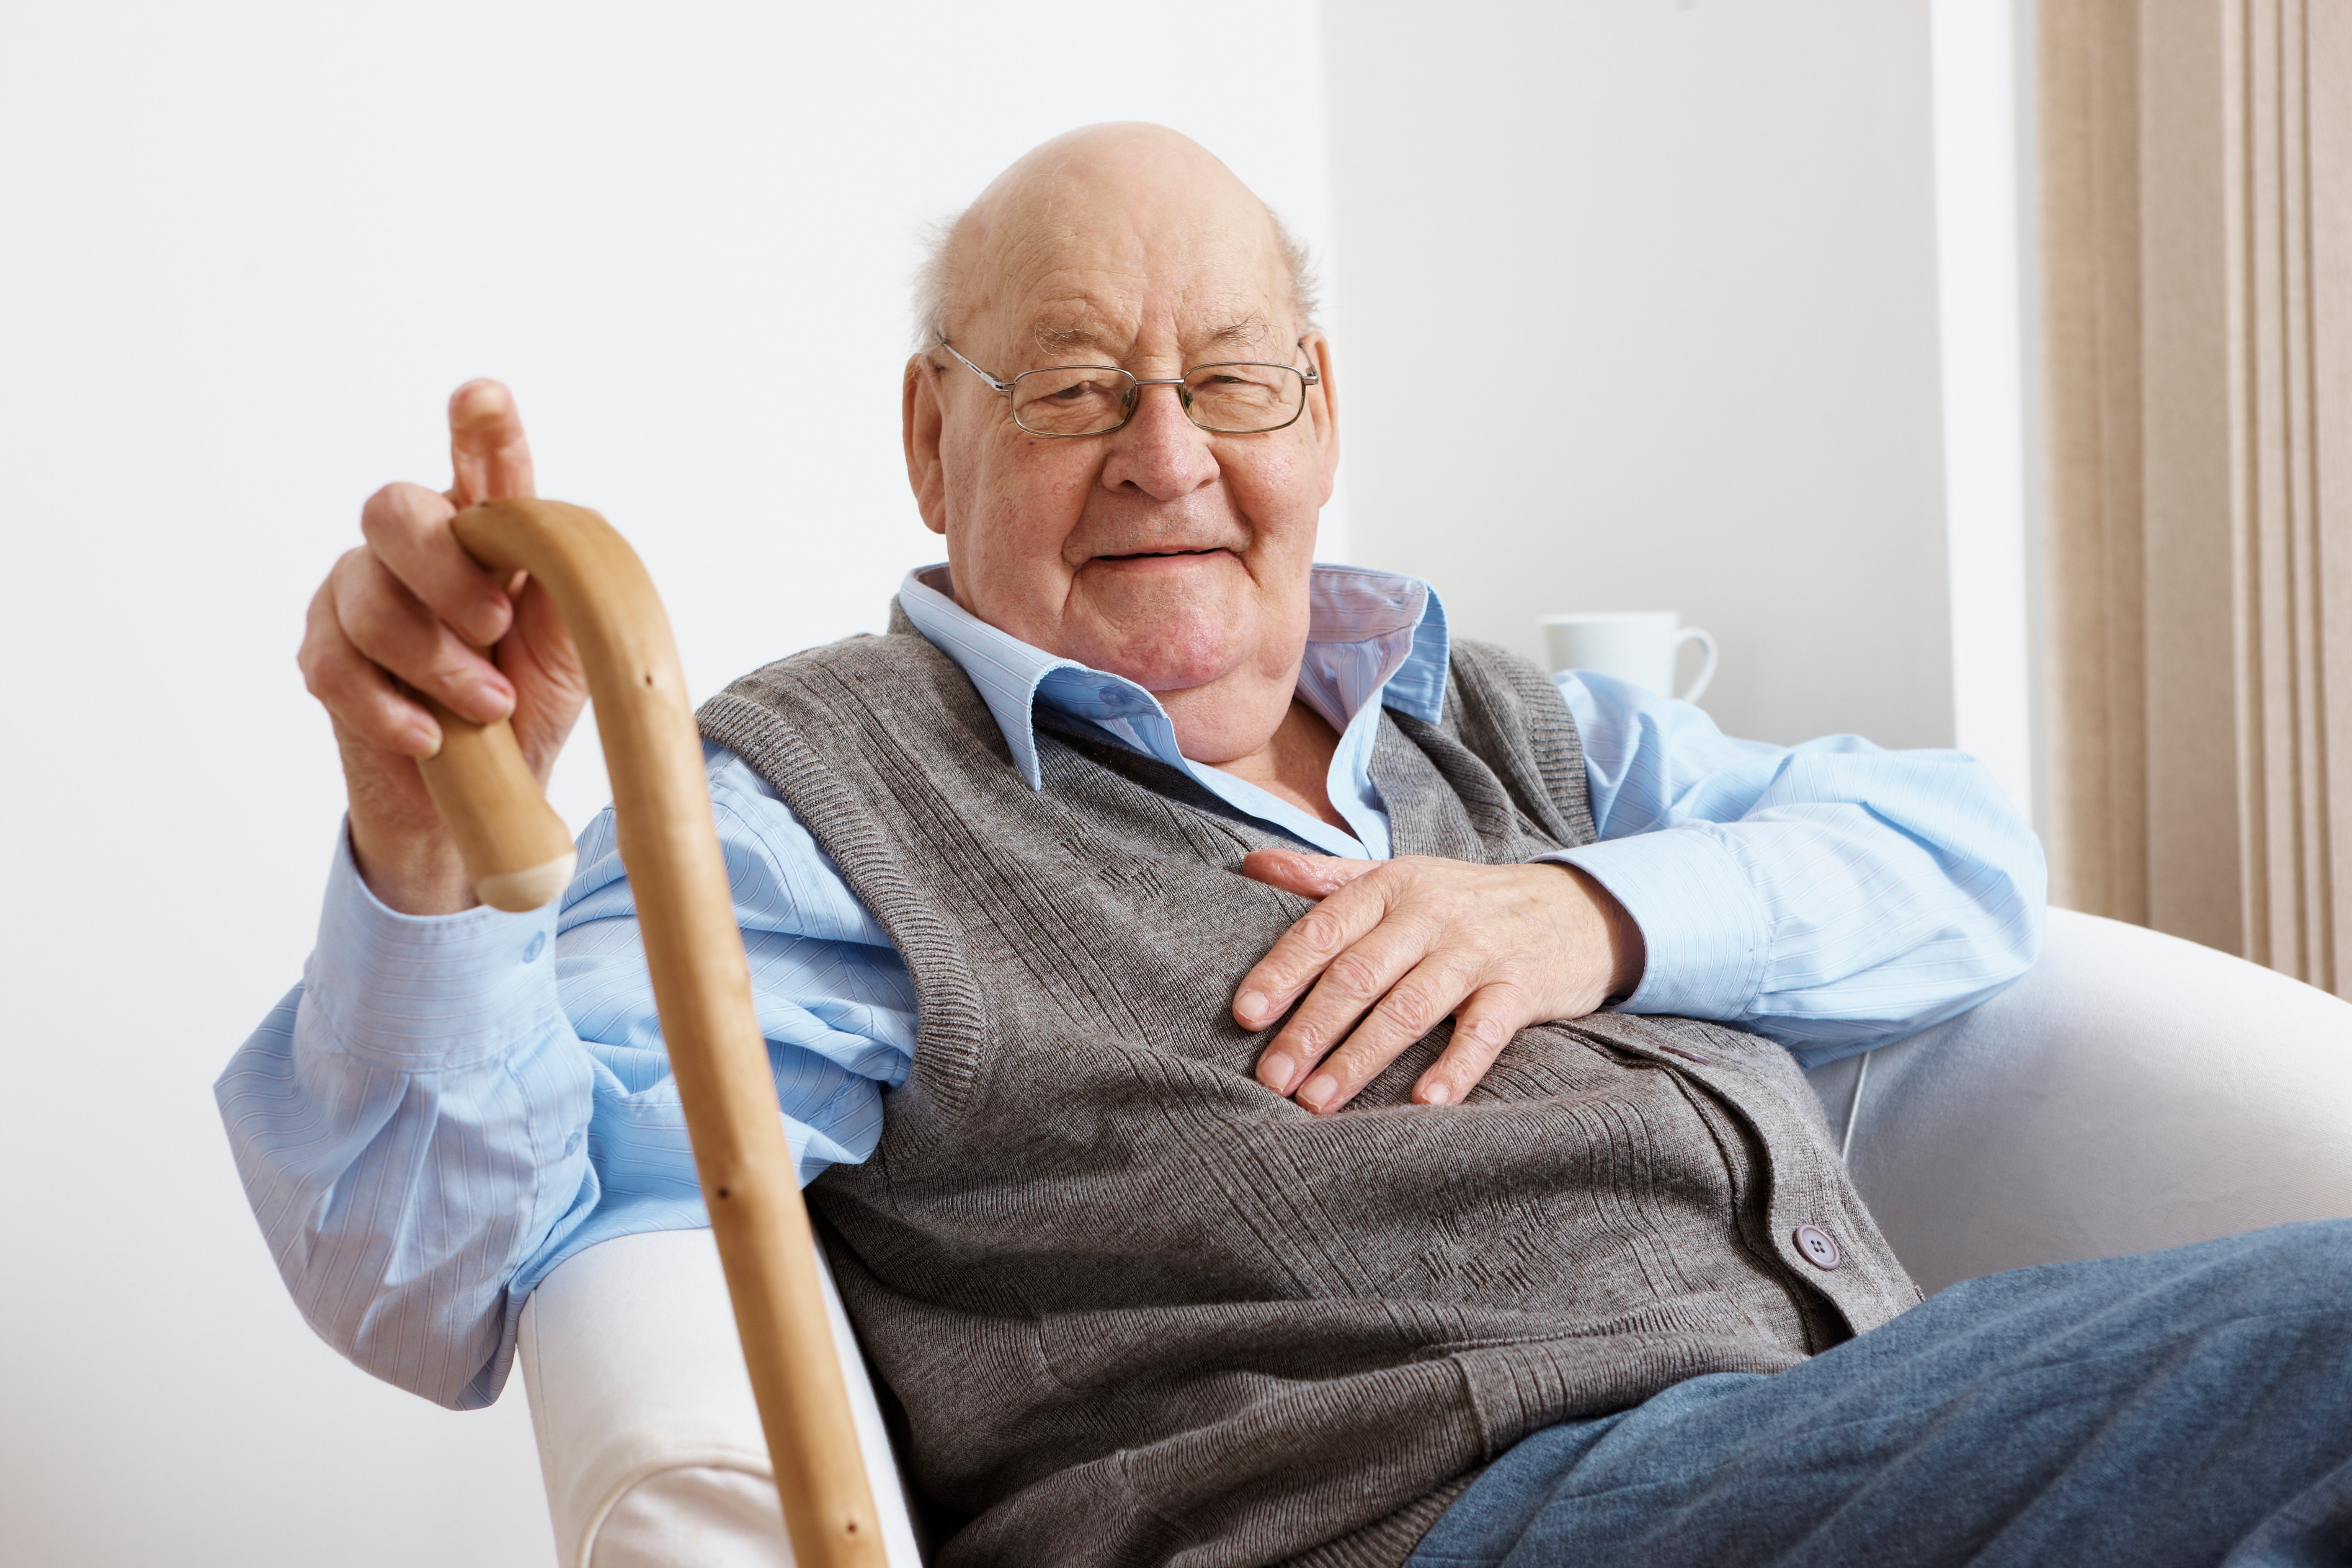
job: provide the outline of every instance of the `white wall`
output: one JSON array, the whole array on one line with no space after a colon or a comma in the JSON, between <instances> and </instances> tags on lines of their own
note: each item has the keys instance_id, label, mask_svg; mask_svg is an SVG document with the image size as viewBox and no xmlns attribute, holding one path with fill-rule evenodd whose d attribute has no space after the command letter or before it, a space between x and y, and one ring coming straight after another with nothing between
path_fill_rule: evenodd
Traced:
<instances>
[{"instance_id":1,"label":"white wall","mask_svg":"<svg viewBox=\"0 0 2352 1568\"><path fill-rule=\"evenodd\" d=\"M1778 741L1853 730L1891 745L1951 744L1954 728L1939 382L1934 123L1927 0L1581 0L1574 5L1350 0L1326 10L1339 265L1350 330L1339 348L1356 557L1430 575L1463 631L1540 655L1534 618L1553 610L1675 608L1720 638L1723 666L1706 704L1728 731Z\"/></svg>"},{"instance_id":2,"label":"white wall","mask_svg":"<svg viewBox=\"0 0 2352 1568\"><path fill-rule=\"evenodd\" d=\"M0 494L7 521L5 860L6 1122L0 1182L10 1201L0 1293L0 1557L12 1564L519 1564L551 1556L520 1387L490 1413L454 1416L365 1378L316 1342L285 1298L240 1194L208 1090L231 1049L299 973L341 799L327 730L292 669L302 605L374 486L395 476L445 483L441 403L455 384L492 373L518 389L548 493L601 507L636 542L667 593L698 695L757 662L879 622L902 570L938 552L907 500L896 426L913 234L1045 135L1102 118L1159 119L1199 136L1318 243L1328 236L1317 13L1306 3L1129 3L1070 22L1068 6L443 5L12 5L0 10ZM576 824L604 798L591 744L565 761L557 797Z\"/></svg>"}]
</instances>

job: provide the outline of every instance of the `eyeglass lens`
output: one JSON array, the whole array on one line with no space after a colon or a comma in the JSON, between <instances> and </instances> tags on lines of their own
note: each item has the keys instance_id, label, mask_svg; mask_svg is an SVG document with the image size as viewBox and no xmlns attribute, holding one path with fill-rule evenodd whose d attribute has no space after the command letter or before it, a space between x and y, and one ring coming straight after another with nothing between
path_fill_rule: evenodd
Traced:
<instances>
[{"instance_id":1,"label":"eyeglass lens","mask_svg":"<svg viewBox=\"0 0 2352 1568\"><path fill-rule=\"evenodd\" d=\"M1140 390L1135 378L1124 371L1106 366L1064 366L1025 373L1014 378L1011 394L1013 413L1019 426L1036 434L1061 436L1097 435L1117 429L1129 420ZM1305 380L1296 368L1257 363L1226 363L1198 366L1187 372L1179 391L1187 416L1199 426L1220 433L1241 434L1270 431L1295 422L1303 407Z\"/></svg>"}]
</instances>

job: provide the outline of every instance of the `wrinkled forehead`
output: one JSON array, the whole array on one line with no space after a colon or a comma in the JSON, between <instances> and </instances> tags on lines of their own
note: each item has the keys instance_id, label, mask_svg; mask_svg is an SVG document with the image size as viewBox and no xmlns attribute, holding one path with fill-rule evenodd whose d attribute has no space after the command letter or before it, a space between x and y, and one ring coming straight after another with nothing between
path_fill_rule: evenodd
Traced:
<instances>
[{"instance_id":1,"label":"wrinkled forehead","mask_svg":"<svg viewBox=\"0 0 2352 1568\"><path fill-rule=\"evenodd\" d=\"M1027 366L1062 363L1173 359L1194 364L1221 359L1288 361L1295 337L1287 271L1262 207L1239 222L1136 221L1102 214L1095 223L1067 222L1034 226L980 253L967 334Z\"/></svg>"}]
</instances>

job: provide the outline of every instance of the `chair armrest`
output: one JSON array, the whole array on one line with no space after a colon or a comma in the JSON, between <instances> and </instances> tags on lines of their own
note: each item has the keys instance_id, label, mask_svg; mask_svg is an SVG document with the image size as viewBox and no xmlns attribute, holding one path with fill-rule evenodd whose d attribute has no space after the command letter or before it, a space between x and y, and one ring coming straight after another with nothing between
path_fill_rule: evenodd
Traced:
<instances>
[{"instance_id":1,"label":"chair armrest","mask_svg":"<svg viewBox=\"0 0 2352 1568\"><path fill-rule=\"evenodd\" d=\"M2052 910L2043 956L2018 984L1968 1013L1869 1056L1866 1071L1843 1062L1814 1075L1834 1125L1842 1121L1861 1077L1848 1149L1854 1180L1898 1255L1926 1290L1989 1272L2042 1263L2157 1249L2294 1221L2352 1215L2352 1004L2233 956L2147 930L2068 910Z\"/></svg>"},{"instance_id":2,"label":"chair armrest","mask_svg":"<svg viewBox=\"0 0 2352 1568\"><path fill-rule=\"evenodd\" d=\"M712 1235L702 1229L640 1234L601 1244L564 1262L535 1289L522 1315L518 1358L526 1384L562 1568L635 1568L691 1561L700 1568L772 1568L791 1563L772 1471ZM920 1568L920 1560L882 1415L822 1251L818 1269L892 1568Z\"/></svg>"}]
</instances>

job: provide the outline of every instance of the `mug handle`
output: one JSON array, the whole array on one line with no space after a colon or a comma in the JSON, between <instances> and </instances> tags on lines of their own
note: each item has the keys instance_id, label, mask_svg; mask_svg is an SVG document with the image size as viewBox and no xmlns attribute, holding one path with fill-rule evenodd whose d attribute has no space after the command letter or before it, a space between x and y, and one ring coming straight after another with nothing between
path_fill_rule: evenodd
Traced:
<instances>
[{"instance_id":1,"label":"mug handle","mask_svg":"<svg viewBox=\"0 0 2352 1568\"><path fill-rule=\"evenodd\" d=\"M1709 685L1717 665L1717 647L1713 636L1703 628L1686 627L1680 630L1675 645L1677 656L1683 644L1695 640L1703 646L1704 655L1700 669L1688 689L1680 695L1678 700L1696 702Z\"/></svg>"}]
</instances>

